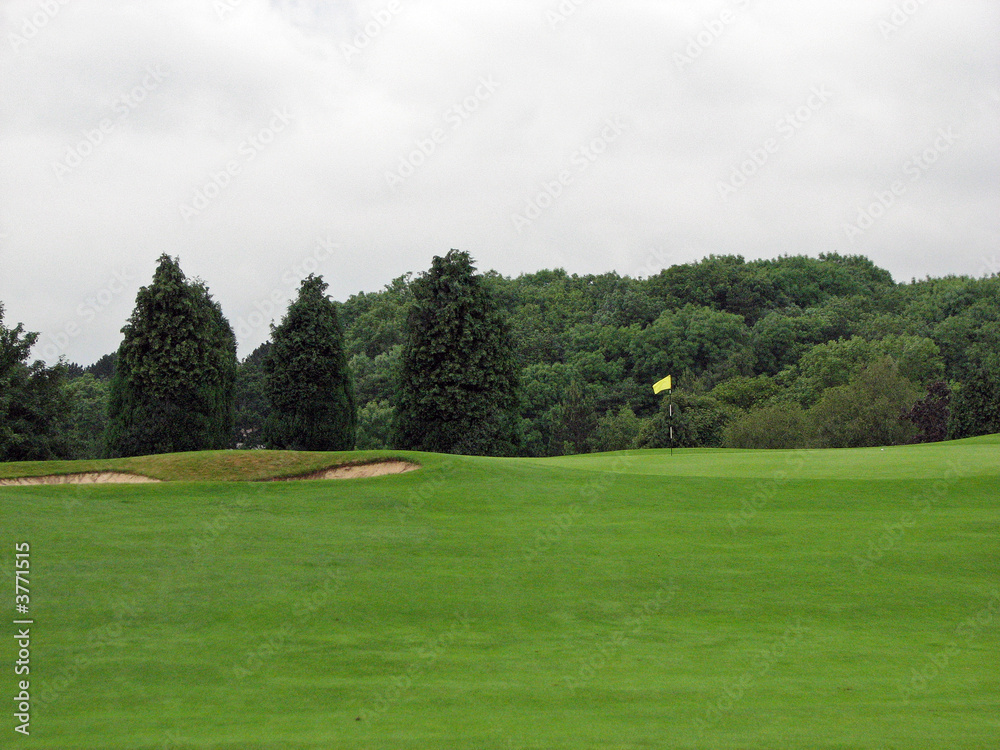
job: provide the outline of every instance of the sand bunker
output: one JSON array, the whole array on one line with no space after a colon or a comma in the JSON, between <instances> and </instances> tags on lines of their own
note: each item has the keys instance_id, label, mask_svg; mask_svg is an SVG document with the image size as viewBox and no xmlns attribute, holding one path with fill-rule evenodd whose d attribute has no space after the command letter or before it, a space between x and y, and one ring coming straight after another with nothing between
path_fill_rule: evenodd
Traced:
<instances>
[{"instance_id":1,"label":"sand bunker","mask_svg":"<svg viewBox=\"0 0 1000 750\"><path fill-rule=\"evenodd\" d=\"M139 475L115 472L89 472L84 473L0 479L0 486L56 485L61 484L130 484L153 483L159 482L159 480Z\"/></svg>"},{"instance_id":2,"label":"sand bunker","mask_svg":"<svg viewBox=\"0 0 1000 750\"><path fill-rule=\"evenodd\" d=\"M72 484L133 484L156 483L161 481L140 475L118 472L88 472L74 474L11 478L0 478L0 487L17 486ZM403 473L419 469L420 465L400 460L390 460L370 463L338 466L298 476L277 478L268 481L285 481L331 479L356 479Z\"/></svg>"},{"instance_id":3,"label":"sand bunker","mask_svg":"<svg viewBox=\"0 0 1000 750\"><path fill-rule=\"evenodd\" d=\"M420 469L419 465L399 460L391 460L371 463L339 466L314 472L304 475L292 477L277 478L275 481L313 480L330 479L352 479L373 477L394 474L399 474Z\"/></svg>"}]
</instances>

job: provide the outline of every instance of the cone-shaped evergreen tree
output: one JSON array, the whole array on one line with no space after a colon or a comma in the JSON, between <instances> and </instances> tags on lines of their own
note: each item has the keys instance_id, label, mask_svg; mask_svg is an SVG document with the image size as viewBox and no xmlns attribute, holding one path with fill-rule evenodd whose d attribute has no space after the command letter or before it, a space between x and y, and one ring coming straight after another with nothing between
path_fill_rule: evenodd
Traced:
<instances>
[{"instance_id":1,"label":"cone-shaped evergreen tree","mask_svg":"<svg viewBox=\"0 0 1000 750\"><path fill-rule=\"evenodd\" d=\"M519 445L517 406L517 373L509 328L494 298L477 274L468 253L453 250L444 257L434 257L431 269L411 284L413 302L408 315L396 397L393 442L396 448L481 455L514 455Z\"/></svg>"},{"instance_id":2,"label":"cone-shaped evergreen tree","mask_svg":"<svg viewBox=\"0 0 1000 750\"><path fill-rule=\"evenodd\" d=\"M237 360L235 336L218 303L212 299L203 281L187 281L177 260L162 254L150 285L139 290L133 314L122 331L124 337L118 351L116 372L111 384L106 454L112 457L224 448L229 444L233 427L233 392Z\"/></svg>"},{"instance_id":3,"label":"cone-shaped evergreen tree","mask_svg":"<svg viewBox=\"0 0 1000 750\"><path fill-rule=\"evenodd\" d=\"M280 324L272 330L272 345L264 361L265 389L270 407L264 430L264 441L269 448L299 450L352 450L355 445L357 418L353 389L343 348L343 337L336 304L324 294L328 286L321 277L310 275L302 282L297 299L292 303Z\"/></svg>"}]
</instances>

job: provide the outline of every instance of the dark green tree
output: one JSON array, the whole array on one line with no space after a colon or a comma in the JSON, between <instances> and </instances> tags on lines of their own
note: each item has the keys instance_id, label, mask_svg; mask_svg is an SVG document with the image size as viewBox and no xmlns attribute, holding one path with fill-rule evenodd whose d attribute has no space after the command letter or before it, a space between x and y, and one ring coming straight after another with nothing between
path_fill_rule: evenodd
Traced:
<instances>
[{"instance_id":1,"label":"dark green tree","mask_svg":"<svg viewBox=\"0 0 1000 750\"><path fill-rule=\"evenodd\" d=\"M595 452L601 452L627 450L636 448L644 432L648 427L648 421L637 417L629 406L623 406L616 415L610 410L599 420L590 441L592 447Z\"/></svg>"},{"instance_id":2,"label":"dark green tree","mask_svg":"<svg viewBox=\"0 0 1000 750\"><path fill-rule=\"evenodd\" d=\"M922 399L916 402L905 418L915 425L919 431L913 441L917 443L946 441L950 411L951 389L945 381L936 381L929 384L927 395Z\"/></svg>"},{"instance_id":3,"label":"dark green tree","mask_svg":"<svg viewBox=\"0 0 1000 750\"><path fill-rule=\"evenodd\" d=\"M280 324L272 330L272 346L264 361L265 387L270 409L264 428L264 442L270 448L296 450L352 450L356 444L357 414L352 383L344 350L344 340L336 303L326 296L327 285L322 277L310 274L301 284L297 299L292 302Z\"/></svg>"},{"instance_id":4,"label":"dark green tree","mask_svg":"<svg viewBox=\"0 0 1000 750\"><path fill-rule=\"evenodd\" d=\"M118 351L115 375L111 383L105 453L111 457L226 448L230 443L233 427L234 383L237 363L235 337L217 302L213 301L203 281L188 281L179 267L179 260L161 255L151 285L140 289L132 315L122 331L124 337Z\"/></svg>"},{"instance_id":5,"label":"dark green tree","mask_svg":"<svg viewBox=\"0 0 1000 750\"><path fill-rule=\"evenodd\" d=\"M8 330L3 324L4 307L0 302L0 461L46 460L70 457L70 446L64 436L63 419L68 407L68 399L64 389L65 371L62 364L49 368L40 360L28 365L30 352L38 337L36 332L25 332L21 323Z\"/></svg>"},{"instance_id":6,"label":"dark green tree","mask_svg":"<svg viewBox=\"0 0 1000 750\"><path fill-rule=\"evenodd\" d=\"M948 428L948 439L958 439L982 435L1000 433L1000 375L996 367L1000 362L994 361L994 366L980 366L974 369L953 395L951 403L951 417Z\"/></svg>"},{"instance_id":7,"label":"dark green tree","mask_svg":"<svg viewBox=\"0 0 1000 750\"><path fill-rule=\"evenodd\" d=\"M566 390L560 403L550 411L551 431L549 455L570 455L588 452L588 446L598 422L593 399L586 394L584 389L578 381L573 381Z\"/></svg>"},{"instance_id":8,"label":"dark green tree","mask_svg":"<svg viewBox=\"0 0 1000 750\"><path fill-rule=\"evenodd\" d=\"M356 446L358 450L371 450L386 449L391 447L391 437L393 414L393 409L390 400L383 400L379 401L369 401L359 410L358 419L358 434Z\"/></svg>"},{"instance_id":9,"label":"dark green tree","mask_svg":"<svg viewBox=\"0 0 1000 750\"><path fill-rule=\"evenodd\" d=\"M851 448L905 444L912 441L918 430L904 418L919 398L919 389L899 373L898 364L890 357L884 357L865 366L845 385L827 388L820 399L807 413L812 424L815 448Z\"/></svg>"},{"instance_id":10,"label":"dark green tree","mask_svg":"<svg viewBox=\"0 0 1000 750\"><path fill-rule=\"evenodd\" d=\"M81 460L100 458L103 451L103 439L107 426L109 391L108 381L99 379L89 372L67 382L64 387L68 404L68 410L65 416L64 433L69 444L72 458Z\"/></svg>"},{"instance_id":11,"label":"dark green tree","mask_svg":"<svg viewBox=\"0 0 1000 750\"><path fill-rule=\"evenodd\" d=\"M809 426L805 410L797 402L768 404L754 408L747 413L739 416L726 426L723 436L724 447L752 449L787 449L809 447Z\"/></svg>"},{"instance_id":12,"label":"dark green tree","mask_svg":"<svg viewBox=\"0 0 1000 750\"><path fill-rule=\"evenodd\" d=\"M735 410L722 404L715 397L674 390L672 397L674 420L669 417L669 400L663 397L660 410L651 418L639 442L641 448L671 448L670 429L672 420L675 447L719 447L722 443L724 429L732 417Z\"/></svg>"},{"instance_id":13,"label":"dark green tree","mask_svg":"<svg viewBox=\"0 0 1000 750\"><path fill-rule=\"evenodd\" d=\"M96 378L100 380L109 381L113 378L115 370L117 358L117 352L104 355L93 364L85 368L85 372L91 374Z\"/></svg>"},{"instance_id":14,"label":"dark green tree","mask_svg":"<svg viewBox=\"0 0 1000 750\"><path fill-rule=\"evenodd\" d=\"M239 364L235 382L234 413L234 431L232 447L245 449L263 446L264 426L269 409L265 389L265 380L263 364L271 345L269 341L259 346Z\"/></svg>"},{"instance_id":15,"label":"dark green tree","mask_svg":"<svg viewBox=\"0 0 1000 750\"><path fill-rule=\"evenodd\" d=\"M408 316L395 403L394 444L397 448L484 455L513 455L519 447L518 378L510 332L496 299L476 273L469 253L453 250L444 257L434 257L431 269L411 284L413 300Z\"/></svg>"}]
</instances>

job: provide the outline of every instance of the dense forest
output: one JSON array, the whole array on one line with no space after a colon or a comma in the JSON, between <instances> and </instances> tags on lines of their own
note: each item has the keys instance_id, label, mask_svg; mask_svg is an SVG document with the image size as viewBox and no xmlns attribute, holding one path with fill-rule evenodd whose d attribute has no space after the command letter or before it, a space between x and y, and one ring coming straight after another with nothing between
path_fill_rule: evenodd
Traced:
<instances>
[{"instance_id":1,"label":"dense forest","mask_svg":"<svg viewBox=\"0 0 1000 750\"><path fill-rule=\"evenodd\" d=\"M654 395L651 383L673 374L676 446L788 448L884 445L957 438L1000 431L1000 277L944 277L895 283L890 274L862 256L820 255L746 261L740 256L711 256L698 262L673 266L645 279L610 274L580 276L556 268L510 278L489 271L477 277L513 341L517 420L513 453L532 457L670 445L665 395ZM418 278L408 273L373 293L359 293L336 305L356 404L358 449L394 447L393 429L404 347ZM65 438L53 453L81 458L99 455L116 355L108 355L89 367L70 364L51 369L62 391L59 434ZM265 370L270 341L237 364L232 447L260 447L270 409ZM14 355L0 362L0 414L4 413L3 389Z\"/></svg>"}]
</instances>

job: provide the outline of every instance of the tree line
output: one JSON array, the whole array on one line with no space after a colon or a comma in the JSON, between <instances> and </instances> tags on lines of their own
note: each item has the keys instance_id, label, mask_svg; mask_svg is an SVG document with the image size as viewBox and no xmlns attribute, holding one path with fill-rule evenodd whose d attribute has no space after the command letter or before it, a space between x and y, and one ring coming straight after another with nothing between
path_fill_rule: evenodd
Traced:
<instances>
[{"instance_id":1,"label":"tree line","mask_svg":"<svg viewBox=\"0 0 1000 750\"><path fill-rule=\"evenodd\" d=\"M898 283L864 256L789 256L748 262L739 256L712 256L643 278L607 274L579 276L556 268L511 278L477 271L469 254L452 250L421 274L400 276L378 292L355 294L340 304L329 299L323 278L310 275L265 344L239 363L232 329L203 281L185 279L178 260L162 255L151 285L140 290L118 351L85 368L63 362L53 367L27 362L35 334L0 325L0 459L78 458L231 447L319 450L398 448L477 454L534 456L668 446L670 422L663 397L652 394L651 383L673 374L675 445L752 448L853 447L944 440L1000 431L1000 277L949 276Z\"/></svg>"}]
</instances>

